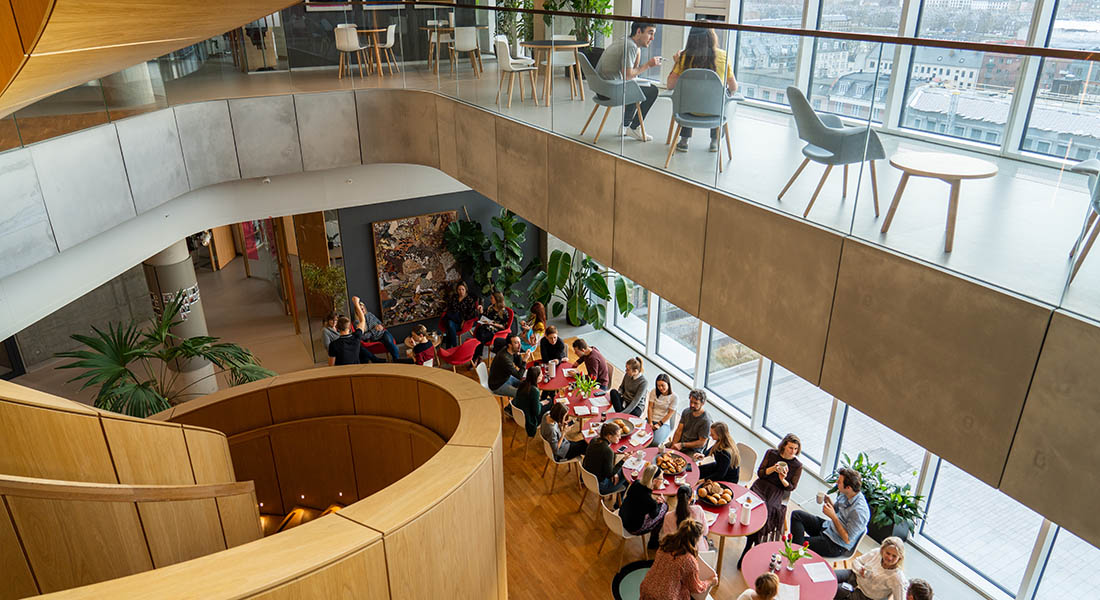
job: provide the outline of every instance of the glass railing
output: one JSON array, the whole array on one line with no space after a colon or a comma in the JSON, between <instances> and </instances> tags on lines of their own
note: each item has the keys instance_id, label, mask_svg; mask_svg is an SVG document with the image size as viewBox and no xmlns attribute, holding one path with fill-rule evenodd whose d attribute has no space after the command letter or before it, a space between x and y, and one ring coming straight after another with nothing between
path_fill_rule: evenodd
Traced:
<instances>
[{"instance_id":1,"label":"glass railing","mask_svg":"<svg viewBox=\"0 0 1100 600\"><path fill-rule=\"evenodd\" d=\"M842 0L744 2L705 10L722 22L665 20L666 3L641 2L641 14L625 17L441 4L302 3L209 40L41 100L0 121L0 151L158 108L203 100L292 93L391 88L431 90L502 115L1035 300L1100 320L1100 257L1084 262L1071 282L1078 257L1091 247L1085 221L1091 215L1088 176L1070 169L1100 152L1100 21L1082 1L1029 0L1007 11L996 1L920 6L920 0L868 3ZM637 64L611 64L625 46ZM635 79L620 81L624 67ZM652 24L637 31L631 22Z\"/></svg>"}]
</instances>

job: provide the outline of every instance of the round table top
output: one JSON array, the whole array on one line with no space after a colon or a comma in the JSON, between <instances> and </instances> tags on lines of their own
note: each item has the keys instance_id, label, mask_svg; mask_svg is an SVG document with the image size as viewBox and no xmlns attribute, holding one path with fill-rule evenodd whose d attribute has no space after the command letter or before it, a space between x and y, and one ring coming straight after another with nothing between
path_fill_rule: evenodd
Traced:
<instances>
[{"instance_id":1,"label":"round table top","mask_svg":"<svg viewBox=\"0 0 1100 600\"><path fill-rule=\"evenodd\" d=\"M540 390L549 391L553 391L561 389L567 386L571 383L573 378L564 375L565 369L576 368L573 363L566 361L562 361L557 365L555 376L548 381L543 381L541 377L537 386ZM529 368L537 364L534 362L530 362L526 365Z\"/></svg>"},{"instance_id":2,"label":"round table top","mask_svg":"<svg viewBox=\"0 0 1100 600\"><path fill-rule=\"evenodd\" d=\"M825 563L832 573L832 568L830 563L811 551L807 550L812 556L798 560L793 570L786 570L787 560L781 557L783 566L778 573L780 582L790 585L799 585L799 600L831 600L835 596L838 586L835 576L829 581L814 583L801 565L808 563ZM766 542L752 547L745 555L742 561L742 575L750 587L758 576L767 572L773 554L779 553L783 547L783 542Z\"/></svg>"},{"instance_id":3,"label":"round table top","mask_svg":"<svg viewBox=\"0 0 1100 600\"><path fill-rule=\"evenodd\" d=\"M978 179L991 177L997 174L999 168L991 162L977 158L955 154L936 152L900 152L890 158L890 164L912 175L945 179Z\"/></svg>"},{"instance_id":4,"label":"round table top","mask_svg":"<svg viewBox=\"0 0 1100 600\"><path fill-rule=\"evenodd\" d=\"M699 480L699 474L697 465L693 458L686 454L673 450L666 450L666 452L677 454L686 459L691 470L682 474L684 477L684 483L694 488ZM667 496L675 496L679 485L675 480L675 476L666 474L664 477L666 484L663 488L654 490L652 493ZM646 462L652 462L659 452L659 448L647 448L643 450ZM637 478L631 470L624 467L623 472L624 479L630 484ZM639 477L642 470L638 470Z\"/></svg>"},{"instance_id":5,"label":"round table top","mask_svg":"<svg viewBox=\"0 0 1100 600\"><path fill-rule=\"evenodd\" d=\"M426 31L439 31L448 32L452 31L457 27L447 26L436 26L421 26L420 29ZM459 25L458 28L466 27L480 29L488 29L488 25L467 26L463 26Z\"/></svg>"},{"instance_id":6,"label":"round table top","mask_svg":"<svg viewBox=\"0 0 1100 600\"><path fill-rule=\"evenodd\" d=\"M359 33L377 33L387 31L387 28L372 28L370 29L357 29L356 31Z\"/></svg>"},{"instance_id":7,"label":"round table top","mask_svg":"<svg viewBox=\"0 0 1100 600\"><path fill-rule=\"evenodd\" d=\"M733 501L720 508L713 508L702 502L698 504L704 511L717 514L718 518L709 528L709 532L728 537L737 537L746 536L756 532L763 528L767 520L767 507L757 495L746 488L735 483L724 481L719 481L733 491ZM735 501L747 493L759 499L760 503L755 505L750 512L750 521L748 525L743 525L735 518L735 524L729 524L729 513L732 506L740 510L740 504Z\"/></svg>"},{"instance_id":8,"label":"round table top","mask_svg":"<svg viewBox=\"0 0 1100 600\"><path fill-rule=\"evenodd\" d=\"M599 397L602 401L606 401L607 405L601 404L593 404L591 400L582 398L578 393L575 392L568 395L565 399L566 406L569 409L568 414L572 416L579 416L583 419L591 418L601 416L611 410L610 398L606 395ZM577 415L576 408L581 406L587 407L589 412L584 415Z\"/></svg>"},{"instance_id":9,"label":"round table top","mask_svg":"<svg viewBox=\"0 0 1100 600\"><path fill-rule=\"evenodd\" d=\"M648 422L644 422L640 427L649 435L647 439L641 443L636 445L629 443L637 429L628 436L623 436L619 442L611 445L612 450L619 452L634 452L640 449L645 449L652 440L652 428ZM614 413L610 412L605 414L601 420L597 422L591 421L587 422L583 433L585 440L589 442L597 436L599 427L606 422L618 418L626 420L637 419L634 415L623 413ZM595 423L595 431L592 430Z\"/></svg>"},{"instance_id":10,"label":"round table top","mask_svg":"<svg viewBox=\"0 0 1100 600\"><path fill-rule=\"evenodd\" d=\"M532 40L528 41L522 41L518 44L523 47L542 49L550 48L558 50L567 49L578 49L590 46L589 42L573 40Z\"/></svg>"}]
</instances>

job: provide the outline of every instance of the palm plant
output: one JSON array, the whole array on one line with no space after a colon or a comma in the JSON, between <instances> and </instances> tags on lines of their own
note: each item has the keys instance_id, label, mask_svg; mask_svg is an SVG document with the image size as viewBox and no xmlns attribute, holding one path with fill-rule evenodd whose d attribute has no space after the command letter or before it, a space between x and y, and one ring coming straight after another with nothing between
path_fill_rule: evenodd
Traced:
<instances>
[{"instance_id":1,"label":"palm plant","mask_svg":"<svg viewBox=\"0 0 1100 600\"><path fill-rule=\"evenodd\" d=\"M536 274L528 289L531 302L539 301L549 308L552 316L557 317L565 311L567 322L575 326L586 320L596 329L600 329L605 325L607 314L606 304L612 297L606 280L612 273L603 268L591 258L575 250L571 255L561 250L553 250L547 264L547 269ZM616 308L624 317L634 310L629 294L632 284L620 276L616 276L614 281Z\"/></svg>"},{"instance_id":2,"label":"palm plant","mask_svg":"<svg viewBox=\"0 0 1100 600\"><path fill-rule=\"evenodd\" d=\"M182 296L178 294L148 328L141 329L134 323L110 323L105 331L93 327L94 335L71 334L71 338L85 345L86 349L62 352L55 356L78 359L57 368L84 370L69 382L84 380L81 390L99 385L95 407L142 418L169 408L178 403L186 389L207 378L226 373L232 386L273 376L274 372L260 366L258 359L247 350L235 344L220 342L213 336L178 337L169 330L183 321L177 320L182 304ZM176 390L179 371L170 369L169 364L185 363L191 360L207 360L216 367L216 372Z\"/></svg>"}]
</instances>

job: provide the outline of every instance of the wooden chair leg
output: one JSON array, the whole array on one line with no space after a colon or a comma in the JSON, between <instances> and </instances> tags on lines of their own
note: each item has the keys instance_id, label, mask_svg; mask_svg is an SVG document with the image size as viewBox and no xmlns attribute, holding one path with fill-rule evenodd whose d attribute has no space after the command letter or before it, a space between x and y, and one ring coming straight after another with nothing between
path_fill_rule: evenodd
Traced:
<instances>
[{"instance_id":1,"label":"wooden chair leg","mask_svg":"<svg viewBox=\"0 0 1100 600\"><path fill-rule=\"evenodd\" d=\"M338 59L338 79L342 79L343 75L344 61L345 57L345 53L341 52L340 51Z\"/></svg>"},{"instance_id":2,"label":"wooden chair leg","mask_svg":"<svg viewBox=\"0 0 1100 600\"><path fill-rule=\"evenodd\" d=\"M526 442L525 444L524 461L526 461L528 456L530 445L531 438L528 437Z\"/></svg>"},{"instance_id":3,"label":"wooden chair leg","mask_svg":"<svg viewBox=\"0 0 1100 600\"><path fill-rule=\"evenodd\" d=\"M880 213L879 210L879 204L877 180L875 164L874 160L869 161L871 181L872 186L874 213L876 218L878 218Z\"/></svg>"},{"instance_id":4,"label":"wooden chair leg","mask_svg":"<svg viewBox=\"0 0 1100 600\"><path fill-rule=\"evenodd\" d=\"M666 139L666 145L671 144L673 139L673 135L676 124L674 117L670 119L669 126Z\"/></svg>"},{"instance_id":5,"label":"wooden chair leg","mask_svg":"<svg viewBox=\"0 0 1100 600\"><path fill-rule=\"evenodd\" d=\"M544 469L541 475L541 477L545 478L545 473L550 464L550 460L548 457L544 465Z\"/></svg>"},{"instance_id":6,"label":"wooden chair leg","mask_svg":"<svg viewBox=\"0 0 1100 600\"><path fill-rule=\"evenodd\" d=\"M556 479L556 475L558 471L558 466L559 465L555 464L555 468L553 473L551 485L549 494L550 493L552 493L555 487Z\"/></svg>"},{"instance_id":7,"label":"wooden chair leg","mask_svg":"<svg viewBox=\"0 0 1100 600\"><path fill-rule=\"evenodd\" d=\"M361 79L364 75L363 64L364 63L362 50L357 52L357 61L360 73Z\"/></svg>"},{"instance_id":8,"label":"wooden chair leg","mask_svg":"<svg viewBox=\"0 0 1100 600\"><path fill-rule=\"evenodd\" d=\"M594 144L597 143L600 135L604 126L611 109L612 108L607 106L594 140Z\"/></svg>"},{"instance_id":9,"label":"wooden chair leg","mask_svg":"<svg viewBox=\"0 0 1100 600\"><path fill-rule=\"evenodd\" d=\"M728 160L732 160L732 151L730 138L730 134L728 130L728 123L724 123L722 128L725 136L725 140L727 151L727 155Z\"/></svg>"},{"instance_id":10,"label":"wooden chair leg","mask_svg":"<svg viewBox=\"0 0 1100 600\"><path fill-rule=\"evenodd\" d=\"M530 70L526 72L528 72L530 80L531 90L531 99L535 101L536 105L538 104L536 92L536 79L535 70Z\"/></svg>"},{"instance_id":11,"label":"wooden chair leg","mask_svg":"<svg viewBox=\"0 0 1100 600\"><path fill-rule=\"evenodd\" d=\"M1070 258L1074 257L1092 226L1097 218L1097 213L1092 211L1090 206L1089 208L1089 213L1084 222L1083 227L1069 255Z\"/></svg>"},{"instance_id":12,"label":"wooden chair leg","mask_svg":"<svg viewBox=\"0 0 1100 600\"><path fill-rule=\"evenodd\" d=\"M510 108L511 106L514 86L515 72L509 72L508 95L508 100L507 107Z\"/></svg>"},{"instance_id":13,"label":"wooden chair leg","mask_svg":"<svg viewBox=\"0 0 1100 600\"><path fill-rule=\"evenodd\" d=\"M598 109L600 105L596 104L593 109L585 123L579 135L583 136L587 128L592 120Z\"/></svg>"},{"instance_id":14,"label":"wooden chair leg","mask_svg":"<svg viewBox=\"0 0 1100 600\"><path fill-rule=\"evenodd\" d=\"M788 190L810 161L810 158L805 158L787 183L783 188L776 199L781 200L783 196Z\"/></svg>"},{"instance_id":15,"label":"wooden chair leg","mask_svg":"<svg viewBox=\"0 0 1100 600\"><path fill-rule=\"evenodd\" d=\"M515 438L518 431L518 425L514 430L510 441L509 448L513 447Z\"/></svg>"},{"instance_id":16,"label":"wooden chair leg","mask_svg":"<svg viewBox=\"0 0 1100 600\"><path fill-rule=\"evenodd\" d=\"M817 198L833 166L834 165L827 165L819 183L814 192L804 212L803 217L806 218Z\"/></svg>"},{"instance_id":17,"label":"wooden chair leg","mask_svg":"<svg viewBox=\"0 0 1100 600\"><path fill-rule=\"evenodd\" d=\"M598 554L601 552L604 545L608 537L609 537L610 529L605 530L605 536L602 538L601 543L599 547L597 552Z\"/></svg>"},{"instance_id":18,"label":"wooden chair leg","mask_svg":"<svg viewBox=\"0 0 1100 600\"><path fill-rule=\"evenodd\" d=\"M581 500L578 507L578 513L582 509L587 493L587 488L582 486L582 493Z\"/></svg>"},{"instance_id":19,"label":"wooden chair leg","mask_svg":"<svg viewBox=\"0 0 1100 600\"><path fill-rule=\"evenodd\" d=\"M666 159L665 168L668 168L673 154L675 150L675 145L669 145L668 153ZM677 124L675 132L674 138L679 136L683 127L679 124Z\"/></svg>"},{"instance_id":20,"label":"wooden chair leg","mask_svg":"<svg viewBox=\"0 0 1100 600\"><path fill-rule=\"evenodd\" d=\"M641 130L643 140L647 138L646 134L644 122L641 105L640 103L636 103L637 113L639 124L640 132Z\"/></svg>"},{"instance_id":21,"label":"wooden chair leg","mask_svg":"<svg viewBox=\"0 0 1100 600\"><path fill-rule=\"evenodd\" d=\"M521 74L518 78L520 93L520 100L522 104L524 101L524 79Z\"/></svg>"},{"instance_id":22,"label":"wooden chair leg","mask_svg":"<svg viewBox=\"0 0 1100 600\"><path fill-rule=\"evenodd\" d=\"M506 73L505 71L500 71L499 74L498 90L496 98L495 103L499 105L501 92L504 85L504 81Z\"/></svg>"}]
</instances>

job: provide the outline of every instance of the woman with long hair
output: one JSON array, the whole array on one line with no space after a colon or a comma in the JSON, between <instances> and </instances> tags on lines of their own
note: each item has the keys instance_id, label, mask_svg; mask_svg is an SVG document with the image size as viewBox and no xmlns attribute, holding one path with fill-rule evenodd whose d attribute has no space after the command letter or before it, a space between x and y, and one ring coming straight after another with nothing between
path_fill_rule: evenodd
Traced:
<instances>
[{"instance_id":1,"label":"woman with long hair","mask_svg":"<svg viewBox=\"0 0 1100 600\"><path fill-rule=\"evenodd\" d=\"M706 536L709 530L703 509L694 502L694 493L689 485L680 485L677 491L677 500L675 510L666 512L661 529L661 540L665 539L676 531L682 522L688 519L693 519L702 525L702 530L697 546L697 552L704 552L710 549Z\"/></svg>"},{"instance_id":2,"label":"woman with long hair","mask_svg":"<svg viewBox=\"0 0 1100 600\"><path fill-rule=\"evenodd\" d=\"M698 576L698 559L697 548L703 529L700 523L693 519L686 519L681 522L676 531L662 541L653 563L639 587L640 600L690 600L691 594L703 592L716 582L717 577L701 580Z\"/></svg>"},{"instance_id":3,"label":"woman with long hair","mask_svg":"<svg viewBox=\"0 0 1100 600\"><path fill-rule=\"evenodd\" d=\"M488 358L489 345L497 333L508 328L509 324L509 314L504 299L503 293L495 290L490 297L490 306L484 310L482 322L477 325L474 330L474 336L480 343L475 353L475 360Z\"/></svg>"},{"instance_id":4,"label":"woman with long hair","mask_svg":"<svg viewBox=\"0 0 1100 600\"><path fill-rule=\"evenodd\" d=\"M727 91L731 95L736 93L737 85L732 66L728 61L726 53L718 47L718 38L714 29L700 27L691 27L684 50L675 56L675 63L667 81L667 88L673 90L681 74L688 69L696 68L714 71L725 82ZM675 150L686 152L688 147L688 140L692 134L692 128L682 127L680 131L680 139ZM711 132L710 152L717 152L720 133L719 128L713 128Z\"/></svg>"},{"instance_id":5,"label":"woman with long hair","mask_svg":"<svg viewBox=\"0 0 1100 600\"><path fill-rule=\"evenodd\" d=\"M860 600L885 600L891 596L896 599L906 597L907 580L902 570L905 552L904 542L899 537L891 536L884 539L880 547L855 558L851 569L841 569L836 571L837 580L842 584L838 589L835 599Z\"/></svg>"},{"instance_id":6,"label":"woman with long hair","mask_svg":"<svg viewBox=\"0 0 1100 600\"><path fill-rule=\"evenodd\" d=\"M802 470L801 462L797 458L801 451L801 440L795 435L789 432L779 443L777 448L767 450L763 457L757 470L757 478L750 489L764 500L767 510L767 520L762 530L746 537L745 549L738 561L738 570L747 550L772 533L783 528L786 520L786 502L798 485Z\"/></svg>"},{"instance_id":7,"label":"woman with long hair","mask_svg":"<svg viewBox=\"0 0 1100 600\"><path fill-rule=\"evenodd\" d=\"M649 392L647 399L647 419L654 432L654 436L651 445L656 446L664 442L672 433L671 419L677 414L677 395L673 393L670 380L667 374L662 373L657 375L654 389Z\"/></svg>"},{"instance_id":8,"label":"woman with long hair","mask_svg":"<svg viewBox=\"0 0 1100 600\"><path fill-rule=\"evenodd\" d=\"M536 367L531 367L526 370L523 382L518 386L516 395L511 403L523 411L525 416L525 427L528 437L534 437L537 432L542 416L548 409L549 402L540 402L541 393L537 386L541 371Z\"/></svg>"},{"instance_id":9,"label":"woman with long hair","mask_svg":"<svg viewBox=\"0 0 1100 600\"><path fill-rule=\"evenodd\" d=\"M481 308L476 298L469 294L469 285L464 281L458 281L455 286L453 293L447 298L442 321L445 328L444 348L451 348L458 345L458 332L464 322L474 318L480 313Z\"/></svg>"},{"instance_id":10,"label":"woman with long hair","mask_svg":"<svg viewBox=\"0 0 1100 600\"><path fill-rule=\"evenodd\" d=\"M659 530L668 508L662 496L653 494L653 489L663 481L664 473L656 464L646 464L640 477L629 485L619 510L619 514L625 530L633 535L642 535L650 532L649 548L657 548L659 537Z\"/></svg>"},{"instance_id":11,"label":"woman with long hair","mask_svg":"<svg viewBox=\"0 0 1100 600\"><path fill-rule=\"evenodd\" d=\"M714 462L699 466L700 478L718 481L738 482L740 470L740 459L739 452L730 434L728 426L725 422L717 422L712 424L710 431L710 437L713 443L705 453L695 453L697 462L708 456L714 458Z\"/></svg>"},{"instance_id":12,"label":"woman with long hair","mask_svg":"<svg viewBox=\"0 0 1100 600\"><path fill-rule=\"evenodd\" d=\"M531 350L538 344L546 329L546 315L545 306L540 302L536 302L531 306L529 319L520 322L521 349L525 352Z\"/></svg>"},{"instance_id":13,"label":"woman with long hair","mask_svg":"<svg viewBox=\"0 0 1100 600\"><path fill-rule=\"evenodd\" d=\"M568 460L584 454L587 444L581 432L579 419L571 425L567 425L566 418L569 412L564 403L552 402L549 410L545 415L540 426L540 434L549 443L557 461Z\"/></svg>"}]
</instances>

